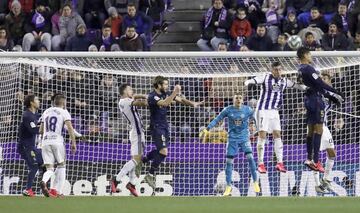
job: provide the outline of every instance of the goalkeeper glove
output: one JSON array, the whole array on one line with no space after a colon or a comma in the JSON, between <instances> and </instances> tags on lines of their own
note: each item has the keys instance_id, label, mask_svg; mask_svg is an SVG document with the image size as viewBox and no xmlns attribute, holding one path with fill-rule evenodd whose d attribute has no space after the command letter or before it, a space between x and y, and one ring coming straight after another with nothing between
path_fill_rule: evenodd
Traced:
<instances>
[{"instance_id":1,"label":"goalkeeper glove","mask_svg":"<svg viewBox=\"0 0 360 213\"><path fill-rule=\"evenodd\" d=\"M208 130L206 127L205 129L204 129L199 133L199 137L202 138L207 135L209 131Z\"/></svg>"},{"instance_id":2,"label":"goalkeeper glove","mask_svg":"<svg viewBox=\"0 0 360 213\"><path fill-rule=\"evenodd\" d=\"M339 94L335 93L329 92L327 96L328 96L329 100L334 103L338 106L340 106L343 101L344 103L344 96L343 94L339 92Z\"/></svg>"}]
</instances>

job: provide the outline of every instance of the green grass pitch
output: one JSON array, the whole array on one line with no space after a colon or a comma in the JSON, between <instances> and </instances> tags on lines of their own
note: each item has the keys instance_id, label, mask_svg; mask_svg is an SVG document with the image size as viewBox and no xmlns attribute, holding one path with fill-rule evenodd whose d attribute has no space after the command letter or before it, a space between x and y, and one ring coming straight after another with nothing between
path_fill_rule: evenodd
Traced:
<instances>
[{"instance_id":1,"label":"green grass pitch","mask_svg":"<svg viewBox=\"0 0 360 213\"><path fill-rule=\"evenodd\" d=\"M280 197L265 198L261 197L254 198L242 197L137 197L98 197L94 196L90 197L67 197L60 199L55 199L40 197L30 198L15 196L0 196L0 212L5 213L96 213L110 213L114 212L119 213L189 213L223 213L227 212L232 213L299 213L333 213L360 213L360 197L327 197L315 198L293 197L288 198Z\"/></svg>"}]
</instances>

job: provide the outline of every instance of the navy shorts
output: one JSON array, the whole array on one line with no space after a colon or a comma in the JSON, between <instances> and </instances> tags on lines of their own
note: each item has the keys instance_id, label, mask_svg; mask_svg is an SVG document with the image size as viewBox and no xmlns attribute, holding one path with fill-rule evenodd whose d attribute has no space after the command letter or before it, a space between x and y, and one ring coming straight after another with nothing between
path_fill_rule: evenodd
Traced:
<instances>
[{"instance_id":1,"label":"navy shorts","mask_svg":"<svg viewBox=\"0 0 360 213\"><path fill-rule=\"evenodd\" d=\"M18 151L22 158L23 159L24 159L26 163L29 168L30 169L35 166L40 167L42 164L43 166L43 161L40 149L34 148L25 147L25 146L19 144L18 147Z\"/></svg>"},{"instance_id":2,"label":"navy shorts","mask_svg":"<svg viewBox=\"0 0 360 213\"><path fill-rule=\"evenodd\" d=\"M325 109L325 104L321 96L316 95L313 95L309 96L305 96L305 107L307 111L306 114L307 124L320 124L324 123Z\"/></svg>"},{"instance_id":3,"label":"navy shorts","mask_svg":"<svg viewBox=\"0 0 360 213\"><path fill-rule=\"evenodd\" d=\"M161 150L163 148L169 147L168 146L170 138L169 130L166 128L152 128L151 131L152 139L156 146L157 150Z\"/></svg>"}]
</instances>

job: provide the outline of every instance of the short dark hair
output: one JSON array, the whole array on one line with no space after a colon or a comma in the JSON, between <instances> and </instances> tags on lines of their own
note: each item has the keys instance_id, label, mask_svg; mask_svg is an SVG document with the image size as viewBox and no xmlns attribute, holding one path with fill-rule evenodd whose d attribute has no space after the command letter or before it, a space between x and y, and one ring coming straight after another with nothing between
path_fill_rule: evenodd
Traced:
<instances>
[{"instance_id":1,"label":"short dark hair","mask_svg":"<svg viewBox=\"0 0 360 213\"><path fill-rule=\"evenodd\" d=\"M273 68L279 66L281 66L281 63L278 61L276 61L272 63L271 66Z\"/></svg>"},{"instance_id":2,"label":"short dark hair","mask_svg":"<svg viewBox=\"0 0 360 213\"><path fill-rule=\"evenodd\" d=\"M261 23L257 25L257 28L265 28L266 30L266 24L262 23Z\"/></svg>"},{"instance_id":3,"label":"short dark hair","mask_svg":"<svg viewBox=\"0 0 360 213\"><path fill-rule=\"evenodd\" d=\"M136 9L136 5L132 2L131 2L127 4L127 7L135 7Z\"/></svg>"},{"instance_id":4,"label":"short dark hair","mask_svg":"<svg viewBox=\"0 0 360 213\"><path fill-rule=\"evenodd\" d=\"M130 87L130 85L126 83L121 85L120 84L119 91L120 95L123 95L125 90L129 85Z\"/></svg>"},{"instance_id":5,"label":"short dark hair","mask_svg":"<svg viewBox=\"0 0 360 213\"><path fill-rule=\"evenodd\" d=\"M305 37L306 38L311 35L313 36L315 35L311 32L310 31L306 32Z\"/></svg>"},{"instance_id":6,"label":"short dark hair","mask_svg":"<svg viewBox=\"0 0 360 213\"><path fill-rule=\"evenodd\" d=\"M164 83L164 81L168 81L168 78L167 78L163 76L156 76L153 82L153 86L154 88L158 88L158 85L160 85Z\"/></svg>"},{"instance_id":7,"label":"short dark hair","mask_svg":"<svg viewBox=\"0 0 360 213\"><path fill-rule=\"evenodd\" d=\"M247 12L245 8L243 7L239 7L236 12L237 12L237 14L242 11L244 11L246 13Z\"/></svg>"},{"instance_id":8,"label":"short dark hair","mask_svg":"<svg viewBox=\"0 0 360 213\"><path fill-rule=\"evenodd\" d=\"M219 42L218 46L223 45L227 46L227 43L225 42Z\"/></svg>"},{"instance_id":9,"label":"short dark hair","mask_svg":"<svg viewBox=\"0 0 360 213\"><path fill-rule=\"evenodd\" d=\"M26 108L30 108L31 106L31 102L32 102L34 101L36 96L33 94L29 94L31 95L27 95L24 99L24 105Z\"/></svg>"},{"instance_id":10,"label":"short dark hair","mask_svg":"<svg viewBox=\"0 0 360 213\"><path fill-rule=\"evenodd\" d=\"M58 106L61 105L62 101L65 99L66 99L64 95L60 93L56 94L52 97L52 98L54 106Z\"/></svg>"},{"instance_id":11,"label":"short dark hair","mask_svg":"<svg viewBox=\"0 0 360 213\"><path fill-rule=\"evenodd\" d=\"M322 71L321 76L325 76L329 78L331 80L332 79L330 74L327 72L323 72Z\"/></svg>"},{"instance_id":12,"label":"short dark hair","mask_svg":"<svg viewBox=\"0 0 360 213\"><path fill-rule=\"evenodd\" d=\"M318 7L312 7L311 10L316 10L320 12Z\"/></svg>"},{"instance_id":13,"label":"short dark hair","mask_svg":"<svg viewBox=\"0 0 360 213\"><path fill-rule=\"evenodd\" d=\"M309 53L310 51L308 48L304 47L300 47L297 51L297 56L299 59L303 59L305 55Z\"/></svg>"},{"instance_id":14,"label":"short dark hair","mask_svg":"<svg viewBox=\"0 0 360 213\"><path fill-rule=\"evenodd\" d=\"M61 9L65 9L63 8L68 7L72 10L72 7L71 3L67 2L68 3L65 3Z\"/></svg>"},{"instance_id":15,"label":"short dark hair","mask_svg":"<svg viewBox=\"0 0 360 213\"><path fill-rule=\"evenodd\" d=\"M284 33L283 33L278 36L284 36L286 40L287 38L288 40L288 35Z\"/></svg>"},{"instance_id":16,"label":"short dark hair","mask_svg":"<svg viewBox=\"0 0 360 213\"><path fill-rule=\"evenodd\" d=\"M111 25L107 24L104 24L102 28L103 29L107 28L111 28Z\"/></svg>"}]
</instances>

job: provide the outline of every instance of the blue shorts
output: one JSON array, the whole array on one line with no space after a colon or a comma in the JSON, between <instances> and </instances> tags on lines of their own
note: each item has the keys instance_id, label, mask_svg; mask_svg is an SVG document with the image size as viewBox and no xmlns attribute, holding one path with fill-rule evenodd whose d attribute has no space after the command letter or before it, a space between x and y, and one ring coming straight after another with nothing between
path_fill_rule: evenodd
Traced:
<instances>
[{"instance_id":1,"label":"blue shorts","mask_svg":"<svg viewBox=\"0 0 360 213\"><path fill-rule=\"evenodd\" d=\"M22 158L23 159L24 159L26 163L29 168L30 169L35 166L39 167L43 165L44 164L41 153L41 150L36 148L30 148L19 144L18 147L18 151Z\"/></svg>"},{"instance_id":2,"label":"blue shorts","mask_svg":"<svg viewBox=\"0 0 360 213\"><path fill-rule=\"evenodd\" d=\"M161 150L163 148L169 147L168 146L170 139L169 129L165 128L152 128L151 131L152 139L156 146L157 150Z\"/></svg>"},{"instance_id":3,"label":"blue shorts","mask_svg":"<svg viewBox=\"0 0 360 213\"><path fill-rule=\"evenodd\" d=\"M320 124L324 123L325 109L325 104L321 96L315 95L311 95L309 96L305 96L305 104L304 104L307 111L306 114L307 124Z\"/></svg>"},{"instance_id":4,"label":"blue shorts","mask_svg":"<svg viewBox=\"0 0 360 213\"><path fill-rule=\"evenodd\" d=\"M231 156L233 157L237 155L239 151L239 150L246 154L248 154L252 153L252 148L248 139L247 140L235 139L229 139L227 144L226 151L226 156Z\"/></svg>"}]
</instances>

